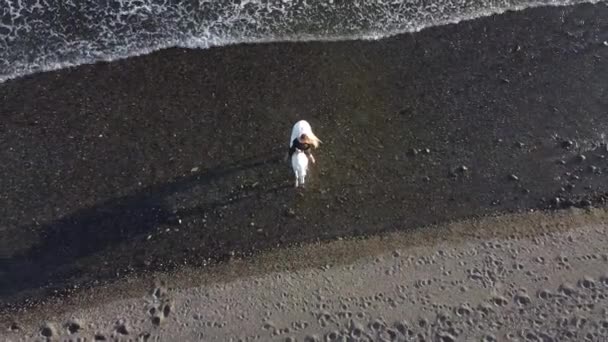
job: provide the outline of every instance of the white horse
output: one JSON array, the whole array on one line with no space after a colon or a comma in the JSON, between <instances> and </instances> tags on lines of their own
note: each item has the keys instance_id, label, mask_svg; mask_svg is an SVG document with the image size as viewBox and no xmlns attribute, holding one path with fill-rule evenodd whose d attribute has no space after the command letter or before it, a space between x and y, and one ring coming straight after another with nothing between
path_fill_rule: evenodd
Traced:
<instances>
[{"instance_id":1,"label":"white horse","mask_svg":"<svg viewBox=\"0 0 608 342\"><path fill-rule=\"evenodd\" d=\"M290 142L290 151L292 168L295 174L296 179L295 183L295 187L305 184L305 178L307 174L309 162L315 163L314 156L311 154L310 149L319 147L320 140L312 131L311 125L306 120L300 120L294 124L292 131Z\"/></svg>"},{"instance_id":2,"label":"white horse","mask_svg":"<svg viewBox=\"0 0 608 342\"><path fill-rule=\"evenodd\" d=\"M304 186L305 184L305 179L307 174L309 162L308 157L303 150L296 149L291 158L292 168L295 174L295 187Z\"/></svg>"}]
</instances>

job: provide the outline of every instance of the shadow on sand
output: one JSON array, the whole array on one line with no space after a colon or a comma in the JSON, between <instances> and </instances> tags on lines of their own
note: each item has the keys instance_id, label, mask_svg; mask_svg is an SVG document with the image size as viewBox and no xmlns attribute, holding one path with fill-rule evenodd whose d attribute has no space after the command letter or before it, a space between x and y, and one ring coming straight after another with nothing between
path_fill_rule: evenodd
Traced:
<instances>
[{"instance_id":1,"label":"shadow on sand","mask_svg":"<svg viewBox=\"0 0 608 342\"><path fill-rule=\"evenodd\" d=\"M191 174L164 184L147 187L134 194L104 202L92 207L79 210L74 213L39 227L24 226L18 229L37 229L40 242L18 255L0 259L0 295L3 301L21 293L46 287L60 289L68 285L72 277L85 277L96 279L101 275L82 274L77 263L80 259L97 254L114 245L127 243L145 236L161 225L175 225L178 217L194 216L234 201L234 199L218 198L216 201L179 212L168 208L167 198L172 195L187 191L195 187L204 186L239 172L282 162L281 151L276 150L259 156L243 160L235 164ZM258 187L253 193L273 192L288 186L288 185L269 187ZM133 257L138 250L134 249L130 255L121 257ZM143 271L144 264L140 267L134 271ZM249 199L249 195L236 200Z\"/></svg>"}]
</instances>

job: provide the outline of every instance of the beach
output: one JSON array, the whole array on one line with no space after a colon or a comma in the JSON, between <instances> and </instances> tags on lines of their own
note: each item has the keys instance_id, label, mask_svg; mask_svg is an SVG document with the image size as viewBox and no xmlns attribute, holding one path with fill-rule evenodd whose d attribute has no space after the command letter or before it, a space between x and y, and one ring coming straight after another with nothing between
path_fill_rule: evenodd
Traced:
<instances>
[{"instance_id":1,"label":"beach","mask_svg":"<svg viewBox=\"0 0 608 342\"><path fill-rule=\"evenodd\" d=\"M170 272L199 272L237 260L255 259L261 253L392 233L407 234L423 227L444 227L450 223L498 215L578 209L604 208L608 183L607 145L608 9L605 2L564 7L544 7L509 12L372 41L315 42L244 44L195 50L173 48L142 56L24 76L0 84L0 200L0 308L5 324L50 306L58 298L83 298L97 289ZM293 173L284 159L293 122L306 118L323 142L317 152L306 190L293 190ZM595 220L593 225L581 225L581 237L588 231L600 250L605 226ZM140 297L151 286L143 285L131 291L114 291L114 300ZM589 277L600 277L595 263ZM91 299L89 307L98 308L99 301ZM425 253L433 254L436 246L427 246Z\"/></svg>"},{"instance_id":2,"label":"beach","mask_svg":"<svg viewBox=\"0 0 608 342\"><path fill-rule=\"evenodd\" d=\"M608 213L602 209L571 209L553 213L511 214L371 237L363 240L350 239L263 252L247 260L237 259L208 268L206 272L186 267L175 273L133 277L64 299L52 301L38 310L23 313L8 323L5 337L9 341L79 340L109 341L413 341L604 341L608 336L606 314L608 284L606 238Z\"/></svg>"}]
</instances>

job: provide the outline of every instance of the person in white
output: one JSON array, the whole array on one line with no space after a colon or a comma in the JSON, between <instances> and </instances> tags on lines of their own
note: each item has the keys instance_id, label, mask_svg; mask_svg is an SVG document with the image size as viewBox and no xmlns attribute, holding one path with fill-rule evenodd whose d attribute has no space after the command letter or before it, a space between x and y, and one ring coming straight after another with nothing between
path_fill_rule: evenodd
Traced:
<instances>
[{"instance_id":1,"label":"person in white","mask_svg":"<svg viewBox=\"0 0 608 342\"><path fill-rule=\"evenodd\" d=\"M291 135L289 152L288 156L291 160L292 167L295 175L295 187L305 184L305 179L307 174L309 161L315 164L315 159L311 152L313 148L317 149L321 141L312 131L311 125L306 120L300 120L294 124Z\"/></svg>"}]
</instances>

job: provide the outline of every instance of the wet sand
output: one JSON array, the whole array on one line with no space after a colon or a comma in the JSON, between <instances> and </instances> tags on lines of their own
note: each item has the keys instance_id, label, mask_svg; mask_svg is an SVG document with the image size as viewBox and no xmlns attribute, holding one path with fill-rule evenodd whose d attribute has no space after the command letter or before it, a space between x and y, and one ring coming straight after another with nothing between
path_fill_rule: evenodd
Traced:
<instances>
[{"instance_id":1,"label":"wet sand","mask_svg":"<svg viewBox=\"0 0 608 342\"><path fill-rule=\"evenodd\" d=\"M608 7L604 3L561 8L540 8L504 14L375 41L242 45L199 51L173 49L141 57L28 76L0 84L0 190L0 297L3 313L34 306L36 301L80 292L84 288L154 272L204 266L280 246L399 231L499 213L555 208L603 206L608 187L605 133L608 125L606 83L608 76ZM290 166L282 161L293 122L302 118L309 120L324 143L318 152L307 190L294 192Z\"/></svg>"}]
</instances>

